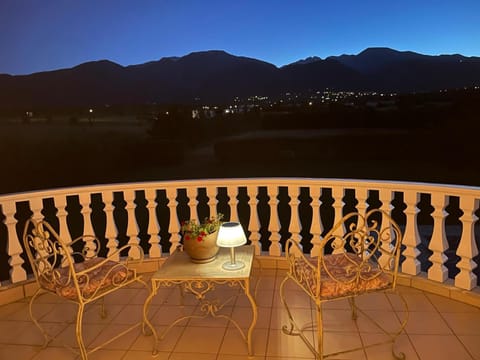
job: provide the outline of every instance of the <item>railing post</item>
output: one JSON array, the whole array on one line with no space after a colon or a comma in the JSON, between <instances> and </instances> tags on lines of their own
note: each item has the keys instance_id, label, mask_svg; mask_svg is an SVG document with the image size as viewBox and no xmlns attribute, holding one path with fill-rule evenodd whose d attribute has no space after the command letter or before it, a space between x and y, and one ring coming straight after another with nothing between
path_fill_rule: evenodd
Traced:
<instances>
[{"instance_id":1,"label":"railing post","mask_svg":"<svg viewBox=\"0 0 480 360\"><path fill-rule=\"evenodd\" d=\"M429 250L433 251L433 253L429 258L433 265L428 270L428 279L444 283L448 276L448 271L445 265L444 265L447 260L445 252L448 248L448 244L445 229L445 220L447 213L445 210L448 196L440 193L431 193L431 204L434 209L432 216L434 220L432 235L429 245Z\"/></svg>"},{"instance_id":2,"label":"railing post","mask_svg":"<svg viewBox=\"0 0 480 360\"><path fill-rule=\"evenodd\" d=\"M318 256L320 251L321 236L323 229L320 217L320 188L317 186L312 186L309 190L312 199L311 203L312 211L312 218L311 229L310 231L312 235L312 239L311 241L313 246L311 250L311 256Z\"/></svg>"},{"instance_id":3,"label":"railing post","mask_svg":"<svg viewBox=\"0 0 480 360\"><path fill-rule=\"evenodd\" d=\"M83 192L78 195L81 207L81 214L83 215L84 223L83 235L94 235L94 233L91 221L91 214L92 210L90 206L91 201L91 197L90 193ZM95 253L95 249L96 245L92 239L87 239L85 242L85 246L89 250L85 253L87 257L92 257Z\"/></svg>"},{"instance_id":4,"label":"railing post","mask_svg":"<svg viewBox=\"0 0 480 360\"><path fill-rule=\"evenodd\" d=\"M475 215L476 208L478 207L478 202L474 196L470 196L464 195L460 200L460 208L463 212L461 219L463 227L462 234L457 251L457 255L461 258L457 265L460 271L455 277L455 286L463 289L470 290L477 285L477 277L473 272L477 265L473 259L478 253L478 250L476 246L474 232L474 222L479 219Z\"/></svg>"},{"instance_id":5,"label":"railing post","mask_svg":"<svg viewBox=\"0 0 480 360\"><path fill-rule=\"evenodd\" d=\"M11 267L10 274L10 279L13 284L27 279L26 271L23 269L22 265L24 261L21 256L23 250L21 243L23 240L23 233L19 236L17 235L16 226L17 221L14 216L16 211L16 203L12 201L10 202L6 202L1 205L2 210L6 220L4 222L7 228L7 252L10 258L9 263Z\"/></svg>"},{"instance_id":6,"label":"railing post","mask_svg":"<svg viewBox=\"0 0 480 360\"><path fill-rule=\"evenodd\" d=\"M392 207L391 202L393 198L393 191L384 189L379 189L379 199L381 202L380 210L384 212L391 217L391 211ZM382 248L391 251L394 249L393 240L394 235L394 231L392 230L389 237L385 237L381 240L382 242ZM386 268L389 266L389 262L390 258L389 254L382 252L378 261L381 267ZM384 227L385 218L382 213L382 227Z\"/></svg>"},{"instance_id":7,"label":"railing post","mask_svg":"<svg viewBox=\"0 0 480 360\"><path fill-rule=\"evenodd\" d=\"M217 189L214 187L207 186L206 189L206 194L208 198L208 204L210 213L210 217L217 215L217 205L218 201L216 197L218 193L218 191L214 191Z\"/></svg>"},{"instance_id":8,"label":"railing post","mask_svg":"<svg viewBox=\"0 0 480 360\"><path fill-rule=\"evenodd\" d=\"M258 186L248 185L247 188L247 194L249 198L248 202L250 210L250 213L248 229L250 232L250 240L255 248L255 254L259 256L261 252L260 235L259 231L260 229L260 223L257 209L258 201L257 197L258 191Z\"/></svg>"},{"instance_id":9,"label":"railing post","mask_svg":"<svg viewBox=\"0 0 480 360\"><path fill-rule=\"evenodd\" d=\"M333 224L335 225L343 216L343 207L344 203L343 200L344 192L344 188L343 188L339 186L334 186L332 189L332 195L333 201L332 205L334 209L334 219ZM343 227L339 227L335 232L334 235L340 236L344 236L345 231L344 224Z\"/></svg>"},{"instance_id":10,"label":"railing post","mask_svg":"<svg viewBox=\"0 0 480 360\"><path fill-rule=\"evenodd\" d=\"M162 254L162 250L160 244L160 239L159 235L160 229L156 213L156 208L157 204L156 199L156 190L151 188L145 189L145 195L147 202L146 206L148 210L148 226L147 231L150 237L149 240L150 247L149 252L149 258L159 258Z\"/></svg>"},{"instance_id":11,"label":"railing post","mask_svg":"<svg viewBox=\"0 0 480 360\"><path fill-rule=\"evenodd\" d=\"M71 242L72 239L68 227L66 219L67 218L66 205L66 197L62 195L63 196L58 196L54 197L54 203L57 209L57 215L59 222L59 235L61 239L66 242ZM70 245L67 249L70 254L74 253ZM62 262L62 266L64 267L68 266L67 262Z\"/></svg>"},{"instance_id":12,"label":"railing post","mask_svg":"<svg viewBox=\"0 0 480 360\"><path fill-rule=\"evenodd\" d=\"M112 257L112 259L118 261L120 257L119 253L115 253L118 247L118 239L117 241L118 233L118 228L115 222L113 214L113 192L109 191L102 193L102 200L104 204L104 210L106 219L106 223L105 236L108 241L106 246L108 250L108 255Z\"/></svg>"},{"instance_id":13,"label":"railing post","mask_svg":"<svg viewBox=\"0 0 480 360\"><path fill-rule=\"evenodd\" d=\"M128 217L127 224L127 229L126 234L129 238L128 243L130 245L135 245L129 248L128 254L131 258L136 259L140 259L141 255L140 251L136 245L140 244L140 241L138 237L138 233L139 229L135 214L135 210L136 206L135 201L135 190L125 190L124 193L124 198L126 202L126 208Z\"/></svg>"},{"instance_id":14,"label":"railing post","mask_svg":"<svg viewBox=\"0 0 480 360\"><path fill-rule=\"evenodd\" d=\"M300 234L301 230L301 224L299 216L299 202L298 198L299 198L300 189L297 185L289 186L290 199L291 218L289 231L291 235L292 240L297 243L301 250L303 248L301 242L302 238ZM297 249L296 247L292 249Z\"/></svg>"},{"instance_id":15,"label":"railing post","mask_svg":"<svg viewBox=\"0 0 480 360\"><path fill-rule=\"evenodd\" d=\"M168 230L171 235L170 240L171 245L170 249L170 253L174 252L180 243L180 224L177 213L176 209L178 203L176 199L177 193L177 189L173 187L167 187L166 191L168 202L167 206L169 207L169 213L170 217Z\"/></svg>"},{"instance_id":16,"label":"railing post","mask_svg":"<svg viewBox=\"0 0 480 360\"><path fill-rule=\"evenodd\" d=\"M280 225L278 214L278 190L278 186L272 185L268 185L267 188L269 199L268 203L270 208L270 216L269 229L271 233L270 238L271 243L269 249L269 254L272 256L280 256L281 254L280 233L279 235Z\"/></svg>"},{"instance_id":17,"label":"railing post","mask_svg":"<svg viewBox=\"0 0 480 360\"><path fill-rule=\"evenodd\" d=\"M366 214L367 209L367 205L368 191L366 188L359 188L355 190L355 196L357 200L358 203L356 207L357 208L357 212L362 215L362 216Z\"/></svg>"},{"instance_id":18,"label":"railing post","mask_svg":"<svg viewBox=\"0 0 480 360\"><path fill-rule=\"evenodd\" d=\"M238 187L231 186L227 186L227 195L229 198L228 205L229 203L230 213L230 220L234 222L239 222L238 211L237 207L238 203L238 198L237 200L238 192ZM234 191L236 187L237 191Z\"/></svg>"},{"instance_id":19,"label":"railing post","mask_svg":"<svg viewBox=\"0 0 480 360\"><path fill-rule=\"evenodd\" d=\"M189 199L188 204L190 211L190 219L198 221L199 220L198 211L198 206L197 208L198 203L197 196L198 194L198 189L195 189L191 187L187 187L186 190L187 195L188 199ZM197 191L194 192L194 190L197 190Z\"/></svg>"},{"instance_id":20,"label":"railing post","mask_svg":"<svg viewBox=\"0 0 480 360\"><path fill-rule=\"evenodd\" d=\"M34 219L37 223L38 222L42 221L44 217L43 216L41 212L43 208L43 202L42 198L38 197L34 197L34 198L30 200L30 207L33 214L32 215L33 221Z\"/></svg>"},{"instance_id":21,"label":"railing post","mask_svg":"<svg viewBox=\"0 0 480 360\"><path fill-rule=\"evenodd\" d=\"M59 234L62 239L67 242L69 242L72 240L71 235L68 229L67 221L66 220L67 216L66 207L66 197L62 195L63 196L58 196L54 197L54 202L57 209L57 215L59 222Z\"/></svg>"},{"instance_id":22,"label":"railing post","mask_svg":"<svg viewBox=\"0 0 480 360\"><path fill-rule=\"evenodd\" d=\"M403 254L406 258L402 264L402 272L413 275L417 275L420 271L420 263L417 258L420 253L417 247L420 243L420 238L417 225L417 215L418 211L417 204L419 200L420 194L415 191L406 191L404 194L404 199L407 206L405 212L407 216L406 221L405 231L403 239L403 243L406 247Z\"/></svg>"}]
</instances>

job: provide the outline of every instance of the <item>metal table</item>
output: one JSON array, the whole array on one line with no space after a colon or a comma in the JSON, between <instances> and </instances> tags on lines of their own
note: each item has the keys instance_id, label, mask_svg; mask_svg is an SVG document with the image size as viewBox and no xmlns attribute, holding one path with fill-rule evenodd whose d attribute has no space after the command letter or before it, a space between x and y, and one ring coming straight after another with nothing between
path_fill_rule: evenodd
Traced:
<instances>
[{"instance_id":1,"label":"metal table","mask_svg":"<svg viewBox=\"0 0 480 360\"><path fill-rule=\"evenodd\" d=\"M254 246L247 245L235 248L236 259L245 263L244 268L237 270L224 270L221 265L230 259L230 252L228 248L220 248L219 252L212 262L203 264L193 263L185 252L178 249L172 253L157 272L151 277L152 289L150 294L146 299L143 310L144 324L149 327L154 337L154 344L153 355L157 353L158 341L162 339L170 329L178 323L189 318L202 318L210 315L216 318L226 318L237 328L247 345L249 356L253 355L252 344L252 333L257 320L257 307L254 297L251 292L252 267L254 258ZM192 293L201 303L200 309L201 315L192 314L180 317L170 324L159 337L148 317L149 306L153 298L157 293L160 286L171 287L176 285L181 286L182 301L185 293ZM217 299L211 300L206 298L206 294L215 289L217 285L226 285L232 287L240 287L250 302L253 314L251 323L246 333L232 317L227 315L218 313L229 299L222 304L218 303ZM257 280L255 287L259 284Z\"/></svg>"}]
</instances>

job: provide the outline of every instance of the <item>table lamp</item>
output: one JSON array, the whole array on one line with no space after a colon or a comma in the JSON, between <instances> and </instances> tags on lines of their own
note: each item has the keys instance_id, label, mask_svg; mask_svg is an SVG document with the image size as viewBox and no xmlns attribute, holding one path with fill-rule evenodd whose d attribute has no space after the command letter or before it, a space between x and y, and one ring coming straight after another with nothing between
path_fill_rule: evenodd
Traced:
<instances>
[{"instance_id":1,"label":"table lamp","mask_svg":"<svg viewBox=\"0 0 480 360\"><path fill-rule=\"evenodd\" d=\"M217 246L222 247L226 247L230 248L230 262L225 262L222 266L223 269L228 270L237 270L242 269L245 265L243 262L235 260L234 248L238 246L244 245L247 241L245 234L242 227L240 223L236 222L226 222L221 225L218 233L217 240Z\"/></svg>"}]
</instances>

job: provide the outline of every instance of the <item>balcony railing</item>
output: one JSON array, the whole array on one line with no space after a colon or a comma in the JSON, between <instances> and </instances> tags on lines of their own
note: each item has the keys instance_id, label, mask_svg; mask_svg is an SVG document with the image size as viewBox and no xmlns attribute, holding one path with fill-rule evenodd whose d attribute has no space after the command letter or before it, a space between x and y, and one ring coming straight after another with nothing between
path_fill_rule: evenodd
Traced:
<instances>
[{"instance_id":1,"label":"balcony railing","mask_svg":"<svg viewBox=\"0 0 480 360\"><path fill-rule=\"evenodd\" d=\"M190 218L202 219L218 212L223 213L228 220L241 222L257 254L273 259L281 258L285 239L292 238L303 246L304 252L314 255L318 252L318 245L326 231L344 214L354 210L361 212L377 207L389 212L400 225L404 234L401 267L402 273L478 295L478 243L479 231L476 226L477 214L479 210L480 188L463 186L363 180L294 178L238 178L111 184L0 195L0 246L0 292L11 285L22 283L29 278L30 268L23 253L22 240L23 224L27 218L46 219L54 225L62 237L68 240L84 233L95 233L102 241L102 250L105 254L126 243L138 243L144 248L148 259L155 260L168 255L181 242L180 221Z\"/></svg>"}]
</instances>

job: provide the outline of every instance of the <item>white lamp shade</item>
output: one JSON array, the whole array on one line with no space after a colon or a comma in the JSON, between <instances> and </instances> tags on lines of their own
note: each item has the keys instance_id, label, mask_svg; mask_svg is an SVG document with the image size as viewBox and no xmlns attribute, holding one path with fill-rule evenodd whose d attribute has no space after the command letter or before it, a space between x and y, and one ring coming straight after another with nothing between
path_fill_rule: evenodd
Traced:
<instances>
[{"instance_id":1,"label":"white lamp shade","mask_svg":"<svg viewBox=\"0 0 480 360\"><path fill-rule=\"evenodd\" d=\"M235 247L243 245L247 242L246 236L240 223L236 222L226 222L220 226L217 238L217 245L221 247Z\"/></svg>"}]
</instances>

